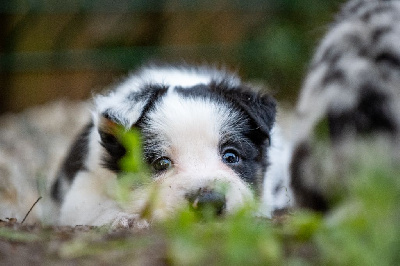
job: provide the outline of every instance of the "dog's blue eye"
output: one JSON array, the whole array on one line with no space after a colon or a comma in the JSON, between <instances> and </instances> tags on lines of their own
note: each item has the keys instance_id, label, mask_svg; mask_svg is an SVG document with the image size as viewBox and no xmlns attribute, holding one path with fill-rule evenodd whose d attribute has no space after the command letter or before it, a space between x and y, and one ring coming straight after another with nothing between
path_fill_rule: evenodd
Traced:
<instances>
[{"instance_id":1,"label":"dog's blue eye","mask_svg":"<svg viewBox=\"0 0 400 266\"><path fill-rule=\"evenodd\" d=\"M154 170L159 171L163 171L168 170L172 165L172 161L168 158L164 157L160 157L162 158L157 159L152 165L154 169Z\"/></svg>"},{"instance_id":2,"label":"dog's blue eye","mask_svg":"<svg viewBox=\"0 0 400 266\"><path fill-rule=\"evenodd\" d=\"M235 164L239 162L240 158L236 151L232 150L227 150L229 151L224 152L222 156L222 159L224 163L229 164Z\"/></svg>"}]
</instances>

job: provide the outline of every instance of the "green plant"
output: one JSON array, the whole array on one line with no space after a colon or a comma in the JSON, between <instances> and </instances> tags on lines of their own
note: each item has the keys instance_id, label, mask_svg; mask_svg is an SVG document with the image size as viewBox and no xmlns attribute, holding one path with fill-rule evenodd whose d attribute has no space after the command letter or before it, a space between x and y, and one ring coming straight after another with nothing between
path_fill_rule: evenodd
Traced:
<instances>
[{"instance_id":1,"label":"green plant","mask_svg":"<svg viewBox=\"0 0 400 266\"><path fill-rule=\"evenodd\" d=\"M166 256L169 263L176 265L266 265L270 264L277 265L283 264L298 265L306 264L349 265L393 265L399 262L400 252L400 228L398 224L400 217L400 178L400 170L390 162L389 156L383 157L378 161L371 156L360 156L347 177L350 181L346 196L337 203L328 214L323 216L318 213L301 210L286 215L282 223L276 224L273 220L255 217L252 208L245 208L234 214L224 217L216 217L212 215L201 215L190 209L183 210L167 221L152 225L165 238ZM146 169L139 160L139 154L135 152L128 153L123 162L128 169ZM129 135L128 145L135 149L140 149L139 134ZM133 182L137 185L144 185L141 180ZM136 173L132 178L142 175Z\"/></svg>"}]
</instances>

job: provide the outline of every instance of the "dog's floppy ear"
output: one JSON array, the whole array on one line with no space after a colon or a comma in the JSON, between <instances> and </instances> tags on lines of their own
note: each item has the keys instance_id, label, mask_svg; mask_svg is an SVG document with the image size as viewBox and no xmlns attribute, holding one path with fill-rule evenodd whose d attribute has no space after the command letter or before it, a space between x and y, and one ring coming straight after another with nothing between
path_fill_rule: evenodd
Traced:
<instances>
[{"instance_id":1,"label":"dog's floppy ear","mask_svg":"<svg viewBox=\"0 0 400 266\"><path fill-rule=\"evenodd\" d=\"M247 92L243 93L241 98L239 98L239 103L247 112L251 117L258 125L261 130L269 133L273 126L275 122L276 112L276 103L274 99L270 95L266 94L260 94L253 92Z\"/></svg>"},{"instance_id":2,"label":"dog's floppy ear","mask_svg":"<svg viewBox=\"0 0 400 266\"><path fill-rule=\"evenodd\" d=\"M249 90L236 89L228 91L228 96L231 100L239 105L241 109L245 111L254 123L254 129L257 129L257 131L262 133L265 137L270 138L270 132L275 122L276 110L276 102L270 95L257 93L253 91Z\"/></svg>"},{"instance_id":3,"label":"dog's floppy ear","mask_svg":"<svg viewBox=\"0 0 400 266\"><path fill-rule=\"evenodd\" d=\"M158 86L149 86L140 90L123 92L121 91L113 92L106 96L99 96L95 101L97 111L94 115L95 124L100 135L100 144L104 147L108 154L103 159L103 163L107 168L116 172L120 172L119 160L125 155L126 151L125 147L120 142L118 134L123 130L128 130L135 126L141 118L167 90L166 88Z\"/></svg>"},{"instance_id":4,"label":"dog's floppy ear","mask_svg":"<svg viewBox=\"0 0 400 266\"><path fill-rule=\"evenodd\" d=\"M165 87L156 85L152 86L149 85L139 90L119 90L112 92L108 95L104 96L100 96L95 99L95 103L96 107L99 124L99 128L103 126L107 129L112 126L111 122L119 125L126 129L130 129L134 125L135 125L142 116L168 89Z\"/></svg>"},{"instance_id":5,"label":"dog's floppy ear","mask_svg":"<svg viewBox=\"0 0 400 266\"><path fill-rule=\"evenodd\" d=\"M99 119L98 128L99 132L103 132L103 133L115 135L117 134L119 130L123 129L122 125L119 123L110 118L106 115L102 115Z\"/></svg>"}]
</instances>

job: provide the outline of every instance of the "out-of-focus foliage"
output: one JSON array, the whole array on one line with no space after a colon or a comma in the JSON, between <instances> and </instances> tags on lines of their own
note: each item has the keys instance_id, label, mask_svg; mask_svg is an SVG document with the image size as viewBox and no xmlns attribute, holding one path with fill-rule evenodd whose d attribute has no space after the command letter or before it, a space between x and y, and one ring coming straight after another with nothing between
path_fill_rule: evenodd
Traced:
<instances>
[{"instance_id":1,"label":"out-of-focus foliage","mask_svg":"<svg viewBox=\"0 0 400 266\"><path fill-rule=\"evenodd\" d=\"M138 232L124 231L110 232L107 227L95 228L82 226L74 228L41 228L33 226L19 227L13 222L0 221L0 263L14 264L18 261L57 265L70 263L88 264L157 265L393 265L398 265L400 258L400 228L398 224L400 217L400 167L392 164L391 158L371 152L359 157L354 164L351 173L344 177L349 183L344 194L325 216L314 212L299 210L271 220L253 216L252 208L246 208L228 217L215 217L206 212L201 214L190 209L184 210L166 221L153 224L150 228ZM139 135L128 133L123 138L130 151L123 165L132 173L127 180L121 179L121 187L129 184L135 186L145 185L148 179L143 183L141 172L146 167L132 149L140 149ZM128 193L123 189L116 193ZM18 257L13 250L19 250Z\"/></svg>"},{"instance_id":2,"label":"out-of-focus foliage","mask_svg":"<svg viewBox=\"0 0 400 266\"><path fill-rule=\"evenodd\" d=\"M315 0L296 1L292 0L187 1L157 0L88 1L78 0L71 1L37 0L30 1L14 0L0 2L0 112L11 110L19 110L27 106L62 97L80 99L89 97L93 90L100 90L128 72L151 60L171 62L208 63L226 66L239 72L247 79L259 81L268 85L276 94L279 99L294 101L312 51L342 0L323 1Z\"/></svg>"},{"instance_id":3,"label":"out-of-focus foliage","mask_svg":"<svg viewBox=\"0 0 400 266\"><path fill-rule=\"evenodd\" d=\"M261 265L272 264L276 265L291 264L299 265L303 263L321 265L394 265L400 261L400 229L398 222L400 215L400 211L398 207L400 203L400 167L393 165L391 158L381 155L378 161L371 153L354 160L353 168L345 178L349 186L330 212L323 216L318 213L301 210L286 215L281 224L262 218L254 217L252 208L247 207L233 215L223 218L210 215L201 215L191 210L184 210L167 221L154 226L165 234L166 254L168 261L175 265ZM140 161L132 158L136 165ZM138 138L134 134L128 138ZM135 150L139 147L135 144Z\"/></svg>"}]
</instances>

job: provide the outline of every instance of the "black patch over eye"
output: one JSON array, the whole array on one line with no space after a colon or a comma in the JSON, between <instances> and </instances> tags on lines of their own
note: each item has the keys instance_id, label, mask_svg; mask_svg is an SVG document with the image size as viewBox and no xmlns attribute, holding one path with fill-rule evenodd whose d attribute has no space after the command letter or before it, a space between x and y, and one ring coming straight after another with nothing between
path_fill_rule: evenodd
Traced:
<instances>
[{"instance_id":1,"label":"black patch over eye","mask_svg":"<svg viewBox=\"0 0 400 266\"><path fill-rule=\"evenodd\" d=\"M152 166L156 172L157 170L158 172L167 170L172 167L172 162L169 158L165 157L162 157L156 160L152 163Z\"/></svg>"},{"instance_id":2,"label":"black patch over eye","mask_svg":"<svg viewBox=\"0 0 400 266\"><path fill-rule=\"evenodd\" d=\"M238 154L235 150L229 149L225 151L224 151L222 155L222 161L227 164L237 164L240 160L240 158Z\"/></svg>"}]
</instances>

